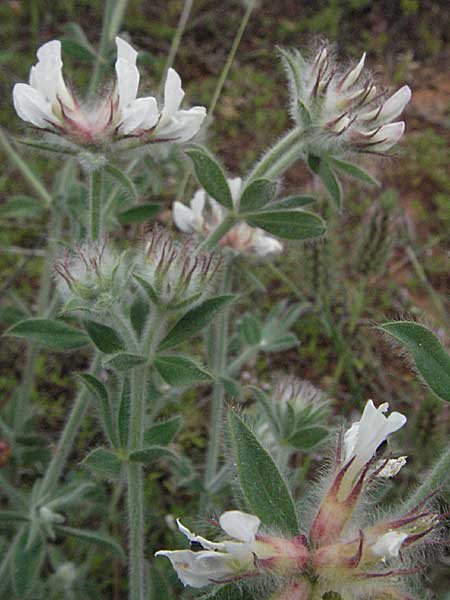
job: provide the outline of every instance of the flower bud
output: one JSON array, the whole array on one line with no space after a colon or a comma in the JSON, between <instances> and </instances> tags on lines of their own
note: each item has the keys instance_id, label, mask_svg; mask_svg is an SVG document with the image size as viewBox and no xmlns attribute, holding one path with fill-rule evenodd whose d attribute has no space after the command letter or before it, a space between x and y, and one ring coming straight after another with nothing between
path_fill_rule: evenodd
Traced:
<instances>
[{"instance_id":1,"label":"flower bud","mask_svg":"<svg viewBox=\"0 0 450 600\"><path fill-rule=\"evenodd\" d=\"M220 266L221 260L217 254L203 251L190 239L183 244L173 239L168 232L156 226L151 232L145 243L142 255L136 267L136 277L143 285L154 303L162 305L171 310L175 310L192 306L208 294L209 289Z\"/></svg>"},{"instance_id":2,"label":"flower bud","mask_svg":"<svg viewBox=\"0 0 450 600\"><path fill-rule=\"evenodd\" d=\"M84 310L100 312L110 309L115 303L122 299L125 292L129 276L128 275L127 256L118 254L105 242L101 245L93 243L78 246L69 251L65 251L63 255L57 262L54 268L57 276L57 287L62 297L66 303L63 310L67 311Z\"/></svg>"}]
</instances>

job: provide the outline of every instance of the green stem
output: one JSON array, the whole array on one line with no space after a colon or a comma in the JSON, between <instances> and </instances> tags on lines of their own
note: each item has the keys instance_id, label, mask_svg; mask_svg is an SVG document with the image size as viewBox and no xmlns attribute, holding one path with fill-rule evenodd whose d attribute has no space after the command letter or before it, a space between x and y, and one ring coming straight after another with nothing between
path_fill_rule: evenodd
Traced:
<instances>
[{"instance_id":1,"label":"green stem","mask_svg":"<svg viewBox=\"0 0 450 600\"><path fill-rule=\"evenodd\" d=\"M24 178L37 195L42 199L48 208L52 203L52 197L37 176L33 172L27 164L17 153L10 143L0 126L0 146L3 150L11 162L20 172Z\"/></svg>"},{"instance_id":2,"label":"green stem","mask_svg":"<svg viewBox=\"0 0 450 600\"><path fill-rule=\"evenodd\" d=\"M236 218L233 214L229 213L213 232L202 242L201 247L207 250L213 249L228 232L236 223Z\"/></svg>"},{"instance_id":3,"label":"green stem","mask_svg":"<svg viewBox=\"0 0 450 600\"><path fill-rule=\"evenodd\" d=\"M52 278L52 271L58 249L63 225L63 219L59 211L53 211L51 217L48 230L49 240L45 262L41 274L36 312L39 317L43 317L49 304ZM14 423L16 433L21 431L26 418L26 406L32 394L36 377L36 367L39 354L39 347L35 344L31 342L27 347L25 363L21 387L21 391L17 398Z\"/></svg>"},{"instance_id":4,"label":"green stem","mask_svg":"<svg viewBox=\"0 0 450 600\"><path fill-rule=\"evenodd\" d=\"M213 95L208 111L209 118L211 118L214 112L225 82L235 57L238 48L254 7L256 0L250 0L248 6L235 37L230 51Z\"/></svg>"},{"instance_id":5,"label":"green stem","mask_svg":"<svg viewBox=\"0 0 450 600\"><path fill-rule=\"evenodd\" d=\"M39 494L41 499L54 490L63 471L68 457L89 403L88 402L89 393L85 387L79 391L71 412L60 437L52 459L41 482ZM94 355L91 367L91 372L95 373L98 367L100 361L98 355Z\"/></svg>"},{"instance_id":6,"label":"green stem","mask_svg":"<svg viewBox=\"0 0 450 600\"><path fill-rule=\"evenodd\" d=\"M101 213L102 209L102 193L103 173L103 169L95 169L89 175L89 225L90 239L93 241L97 241L102 235Z\"/></svg>"},{"instance_id":7,"label":"green stem","mask_svg":"<svg viewBox=\"0 0 450 600\"><path fill-rule=\"evenodd\" d=\"M208 446L204 478L204 484L206 489L216 475L220 452L221 442L221 432L223 424L224 400L224 389L222 384L218 382L214 385L211 408L209 444ZM220 374L224 373L226 365L228 341L228 332L229 310L225 309L220 315L215 326L212 326L210 338L212 342L210 357L211 366L214 373ZM232 275L233 263L231 258L229 258L224 273L220 288L220 294L227 294L232 288ZM204 512L206 508L207 498L203 496L200 503L201 512Z\"/></svg>"},{"instance_id":8,"label":"green stem","mask_svg":"<svg viewBox=\"0 0 450 600\"><path fill-rule=\"evenodd\" d=\"M159 93L162 94L167 74L169 70L173 65L181 40L183 34L193 6L193 0L185 0L183 6L175 34L173 38L167 59L165 64L160 86Z\"/></svg>"},{"instance_id":9,"label":"green stem","mask_svg":"<svg viewBox=\"0 0 450 600\"><path fill-rule=\"evenodd\" d=\"M127 497L129 532L129 576L130 580L129 595L129 600L145 600L146 596L145 585L144 558L144 534L145 528L143 498L143 469L140 463L127 463L127 480L128 486ZM142 346L142 354L148 357L147 365L135 368L132 376L130 422L129 445L130 452L137 450L142 448L147 392L147 377L148 367L154 357L161 333L165 325L165 317L155 306L144 330Z\"/></svg>"},{"instance_id":10,"label":"green stem","mask_svg":"<svg viewBox=\"0 0 450 600\"><path fill-rule=\"evenodd\" d=\"M257 178L266 177L271 178L275 178L279 176L291 166L303 154L303 143L306 136L305 131L298 128L289 131L270 149L265 154L259 162L255 166L248 177L247 183Z\"/></svg>"},{"instance_id":11,"label":"green stem","mask_svg":"<svg viewBox=\"0 0 450 600\"><path fill-rule=\"evenodd\" d=\"M429 495L440 490L450 479L450 447L449 445L440 458L435 464L428 476L407 501L405 507L404 505L405 510L411 510L422 501L426 499Z\"/></svg>"},{"instance_id":12,"label":"green stem","mask_svg":"<svg viewBox=\"0 0 450 600\"><path fill-rule=\"evenodd\" d=\"M109 48L120 29L127 6L129 0L107 0L104 11L101 37L99 46L90 83L88 95L91 98L97 94L103 67L107 64L107 57Z\"/></svg>"}]
</instances>

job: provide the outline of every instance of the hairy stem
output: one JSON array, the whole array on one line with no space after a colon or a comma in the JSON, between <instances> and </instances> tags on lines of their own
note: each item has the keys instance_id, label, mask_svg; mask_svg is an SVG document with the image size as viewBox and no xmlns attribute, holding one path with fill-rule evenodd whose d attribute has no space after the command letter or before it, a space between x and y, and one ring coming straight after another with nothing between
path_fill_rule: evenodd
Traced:
<instances>
[{"instance_id":1,"label":"hairy stem","mask_svg":"<svg viewBox=\"0 0 450 600\"><path fill-rule=\"evenodd\" d=\"M88 406L88 401L89 393L85 387L78 392L71 412L60 437L52 459L47 469L41 484L39 494L42 499L55 488L64 469L68 457L70 453L75 439ZM99 365L99 356L95 355L92 362L90 372L95 373Z\"/></svg>"},{"instance_id":2,"label":"hairy stem","mask_svg":"<svg viewBox=\"0 0 450 600\"><path fill-rule=\"evenodd\" d=\"M103 169L95 169L89 175L89 225L90 239L93 241L97 241L101 236L103 232L102 229L101 217L102 207L102 193L103 173Z\"/></svg>"},{"instance_id":3,"label":"hairy stem","mask_svg":"<svg viewBox=\"0 0 450 600\"><path fill-rule=\"evenodd\" d=\"M265 177L274 178L278 177L292 165L297 160L302 156L303 143L306 136L305 132L298 128L296 128L287 132L272 148L267 151L248 176L247 183L257 178Z\"/></svg>"},{"instance_id":4,"label":"hairy stem","mask_svg":"<svg viewBox=\"0 0 450 600\"><path fill-rule=\"evenodd\" d=\"M236 218L233 214L228 214L215 230L202 242L201 246L205 249L209 250L214 248L220 241L230 230L234 226L236 222Z\"/></svg>"},{"instance_id":5,"label":"hairy stem","mask_svg":"<svg viewBox=\"0 0 450 600\"><path fill-rule=\"evenodd\" d=\"M130 579L129 600L146 600L144 565L144 536L143 473L142 465L138 463L128 463L127 470L127 482L128 486L127 495L129 534L129 573ZM148 368L152 361L165 324L165 318L155 306L146 325L142 338L142 354L148 357L147 365L135 368L132 376L129 445L129 451L131 452L142 448L147 394L147 378Z\"/></svg>"},{"instance_id":6,"label":"hairy stem","mask_svg":"<svg viewBox=\"0 0 450 600\"><path fill-rule=\"evenodd\" d=\"M224 389L222 383L218 382L214 386L212 399L210 423L210 433L204 477L204 483L206 489L217 472L221 443L221 431L223 423L224 399ZM227 357L228 333L229 309L225 309L220 315L215 325L211 326L210 337L211 342L210 360L212 369L214 373L220 374L224 373ZM220 288L220 294L226 294L232 289L232 270L233 266L232 259L229 257L224 273ZM207 497L201 498L201 513L206 509Z\"/></svg>"},{"instance_id":7,"label":"hairy stem","mask_svg":"<svg viewBox=\"0 0 450 600\"><path fill-rule=\"evenodd\" d=\"M405 507L406 510L413 508L431 494L441 489L450 480L450 447L449 445L440 458L435 464L428 476L407 501Z\"/></svg>"}]
</instances>

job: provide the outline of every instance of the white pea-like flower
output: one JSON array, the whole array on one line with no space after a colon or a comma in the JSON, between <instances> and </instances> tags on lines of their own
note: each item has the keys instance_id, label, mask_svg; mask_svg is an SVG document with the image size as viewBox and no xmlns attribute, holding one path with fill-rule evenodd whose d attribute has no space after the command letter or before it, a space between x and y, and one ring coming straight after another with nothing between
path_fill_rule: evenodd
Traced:
<instances>
[{"instance_id":1,"label":"white pea-like flower","mask_svg":"<svg viewBox=\"0 0 450 600\"><path fill-rule=\"evenodd\" d=\"M165 85L163 107L159 108L157 100L153 96L137 98L140 76L136 63L138 53L123 39L116 37L117 59L115 64L116 82L111 92L91 105L81 105L67 87L62 74L61 43L57 40L46 43L37 50L38 63L31 68L29 84L17 83L13 90L13 104L20 118L36 127L65 135L77 142L87 145L105 144L112 139L124 137L137 137L146 142L159 141L184 142L192 138L198 131L206 115L206 108L199 106L186 110L180 109L184 94L179 76L173 68L169 69Z\"/></svg>"},{"instance_id":2,"label":"white pea-like flower","mask_svg":"<svg viewBox=\"0 0 450 600\"><path fill-rule=\"evenodd\" d=\"M383 154L400 141L405 129L405 122L396 120L403 111L411 98L411 89L406 85L387 98L378 90L372 77L365 68L366 52L357 63L349 68L343 68L334 56L330 47L326 45L306 60L297 50L283 50L282 55L289 79L291 94L291 112L293 117L308 133L307 143L310 151L320 153L322 148L334 152L346 152L353 151Z\"/></svg>"},{"instance_id":3,"label":"white pea-like flower","mask_svg":"<svg viewBox=\"0 0 450 600\"><path fill-rule=\"evenodd\" d=\"M174 201L172 214L174 222L178 229L186 233L195 233L202 236L207 236L218 227L227 216L228 210L210 197L205 190L200 189L195 192L189 206L178 201ZM261 229L252 227L245 223L238 223L231 229L221 241L222 246L229 247L237 253L253 253L261 257L281 252L283 248L281 242ZM229 185L234 206L236 206L242 189L242 178L236 177L227 180Z\"/></svg>"},{"instance_id":4,"label":"white pea-like flower","mask_svg":"<svg viewBox=\"0 0 450 600\"><path fill-rule=\"evenodd\" d=\"M408 533L395 531L389 531L381 536L371 547L371 551L375 556L383 558L394 558L399 556L399 552L403 543L408 537Z\"/></svg>"}]
</instances>

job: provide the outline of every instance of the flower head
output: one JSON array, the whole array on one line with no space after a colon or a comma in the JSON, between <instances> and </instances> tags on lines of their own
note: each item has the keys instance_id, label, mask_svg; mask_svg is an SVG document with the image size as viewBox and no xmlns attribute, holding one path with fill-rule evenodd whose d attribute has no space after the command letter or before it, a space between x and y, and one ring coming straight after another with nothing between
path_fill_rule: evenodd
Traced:
<instances>
[{"instance_id":1,"label":"flower head","mask_svg":"<svg viewBox=\"0 0 450 600\"><path fill-rule=\"evenodd\" d=\"M185 233L196 233L205 237L219 226L227 215L227 209L218 203L202 189L198 189L194 195L188 207L177 200L173 206L173 218L176 226ZM254 253L260 257L281 252L283 248L282 244L275 238L269 235L259 228L252 227L245 223L237 223L220 242L222 246L231 248L235 253ZM228 180L234 205L236 205L242 188L242 179L238 177Z\"/></svg>"},{"instance_id":2,"label":"flower head","mask_svg":"<svg viewBox=\"0 0 450 600\"><path fill-rule=\"evenodd\" d=\"M193 137L198 131L206 115L205 107L194 107L189 110L180 110L180 105L184 96L180 78L174 69L169 69L164 92L164 106L160 109L154 97L137 98L140 76L136 64L137 52L126 42L117 36L116 84L111 92L91 106L81 105L67 87L62 74L61 43L57 40L46 43L37 52L38 63L31 68L29 84L20 83L15 85L13 91L13 100L16 111L20 118L38 128L52 131L67 136L77 143L96 146L104 145L114 139L128 136L143 138L147 141L167 141L184 142Z\"/></svg>"},{"instance_id":3,"label":"flower head","mask_svg":"<svg viewBox=\"0 0 450 600\"><path fill-rule=\"evenodd\" d=\"M343 68L336 60L329 45L323 45L310 59L306 59L296 50L282 50L283 59L290 81L292 115L299 125L310 131L310 150L314 153L317 148L325 148L337 152L355 151L360 152L385 153L397 143L404 133L405 125L403 121L394 121L403 111L411 97L411 89L406 85L386 99L378 90L372 78L365 69L366 54L364 53L359 61L349 68Z\"/></svg>"},{"instance_id":4,"label":"flower head","mask_svg":"<svg viewBox=\"0 0 450 600\"><path fill-rule=\"evenodd\" d=\"M174 240L169 233L155 226L145 242L143 252L136 266L135 276L150 296L151 300L157 304L161 304L170 309L176 310L182 307L189 307L200 301L209 292L210 286L221 264L221 259L217 254L203 251L189 239L184 244Z\"/></svg>"},{"instance_id":5,"label":"flower head","mask_svg":"<svg viewBox=\"0 0 450 600\"><path fill-rule=\"evenodd\" d=\"M66 250L56 263L54 268L56 273L58 290L66 303L63 310L89 310L97 312L107 310L120 300L126 292L127 284L129 278L126 256L117 254L105 241L103 244L92 243L77 246L70 250Z\"/></svg>"}]
</instances>

